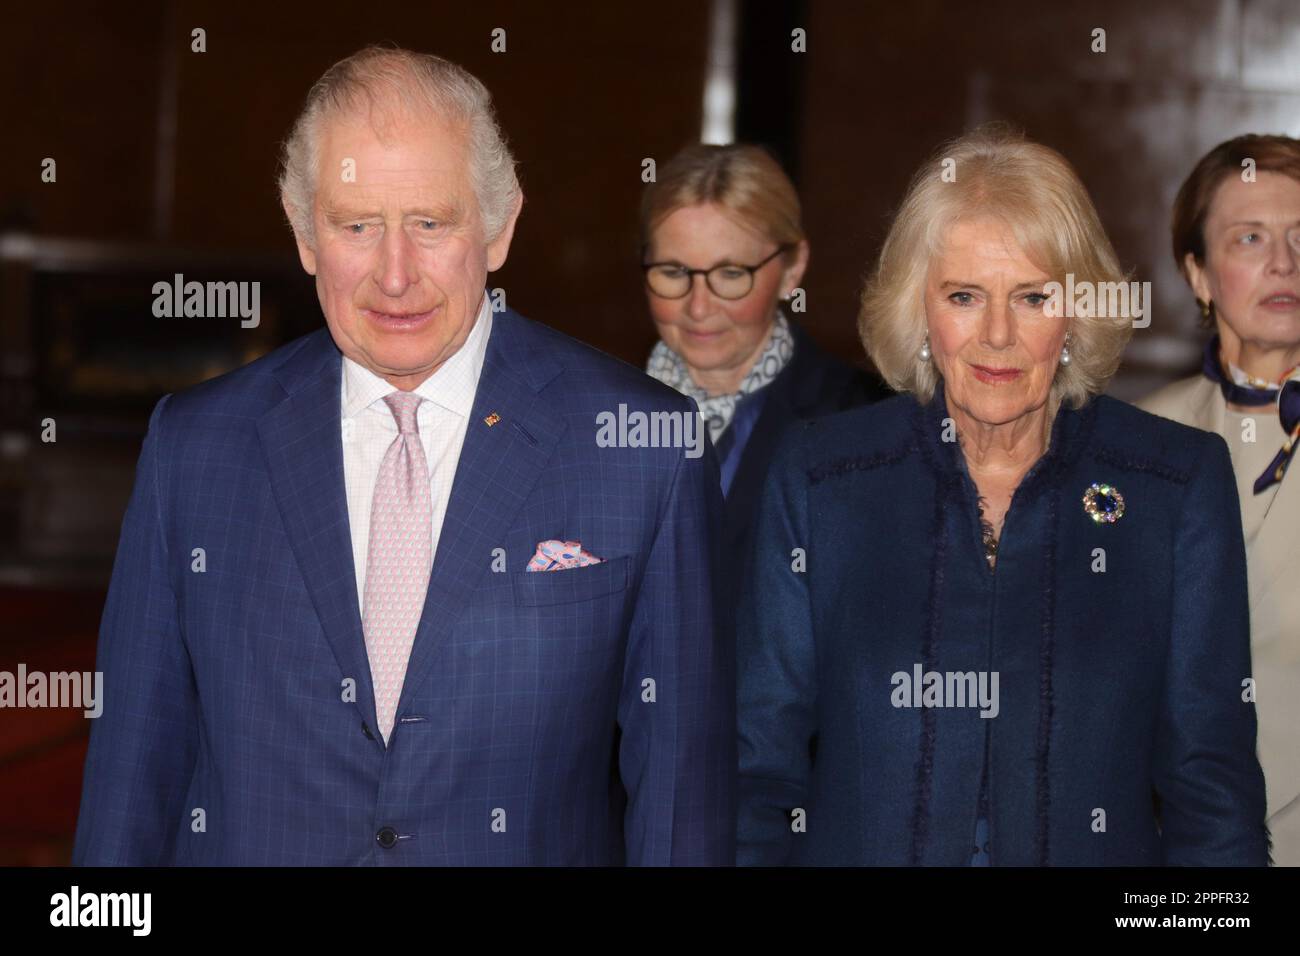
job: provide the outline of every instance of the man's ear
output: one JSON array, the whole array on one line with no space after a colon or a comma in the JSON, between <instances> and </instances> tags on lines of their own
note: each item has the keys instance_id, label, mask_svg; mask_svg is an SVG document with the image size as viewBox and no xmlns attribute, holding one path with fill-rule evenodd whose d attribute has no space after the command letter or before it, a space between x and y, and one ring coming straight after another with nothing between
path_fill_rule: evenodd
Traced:
<instances>
[{"instance_id":1,"label":"man's ear","mask_svg":"<svg viewBox=\"0 0 1300 956\"><path fill-rule=\"evenodd\" d=\"M1197 299L1206 304L1212 303L1212 297L1206 272L1203 265L1197 262L1195 256L1189 252L1184 256L1184 270L1188 281Z\"/></svg>"},{"instance_id":2,"label":"man's ear","mask_svg":"<svg viewBox=\"0 0 1300 956\"><path fill-rule=\"evenodd\" d=\"M283 202L283 208L288 219L291 224L301 263L305 271L311 275L316 276L316 257L315 250L311 247L300 233L296 225L297 220L296 213L287 202Z\"/></svg>"},{"instance_id":3,"label":"man's ear","mask_svg":"<svg viewBox=\"0 0 1300 956\"><path fill-rule=\"evenodd\" d=\"M782 298L789 298L795 289L799 287L806 269L810 253L809 243L805 240L801 240L797 246L795 258L783 271L781 286L780 290Z\"/></svg>"},{"instance_id":4,"label":"man's ear","mask_svg":"<svg viewBox=\"0 0 1300 956\"><path fill-rule=\"evenodd\" d=\"M505 264L516 224L522 208L523 200L523 195L520 191L516 197L513 208L506 222L498 235L487 244L487 272L493 272L499 269Z\"/></svg>"}]
</instances>

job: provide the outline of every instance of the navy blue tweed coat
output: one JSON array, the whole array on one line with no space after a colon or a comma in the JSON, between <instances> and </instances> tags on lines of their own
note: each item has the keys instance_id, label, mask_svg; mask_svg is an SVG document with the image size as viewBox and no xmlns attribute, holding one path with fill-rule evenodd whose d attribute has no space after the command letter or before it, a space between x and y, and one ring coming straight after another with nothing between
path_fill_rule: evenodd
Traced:
<instances>
[{"instance_id":1,"label":"navy blue tweed coat","mask_svg":"<svg viewBox=\"0 0 1300 956\"><path fill-rule=\"evenodd\" d=\"M743 864L964 865L970 858L986 756L993 865L1260 865L1268 862L1263 777L1255 753L1245 558L1233 472L1222 438L1161 419L1106 396L1057 413L1049 449L1018 487L1004 525L995 570L984 559L975 492L957 442L945 441L946 407L942 386L927 407L906 395L794 427L781 446L765 492L738 620L739 863ZM982 717L976 706L900 707L894 674L924 672L999 675L997 717ZM1114 486L1124 498L1124 514L1112 523L1095 523L1084 510L1083 495L1094 481Z\"/></svg>"}]
</instances>

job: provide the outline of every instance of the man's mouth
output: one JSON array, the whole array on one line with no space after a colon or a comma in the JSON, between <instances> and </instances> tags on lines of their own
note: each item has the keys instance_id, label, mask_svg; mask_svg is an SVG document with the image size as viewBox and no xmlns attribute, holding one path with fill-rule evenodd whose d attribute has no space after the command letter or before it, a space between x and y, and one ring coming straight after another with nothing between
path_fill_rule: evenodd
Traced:
<instances>
[{"instance_id":1,"label":"man's mouth","mask_svg":"<svg viewBox=\"0 0 1300 956\"><path fill-rule=\"evenodd\" d=\"M426 311L361 309L362 313L371 321L386 329L397 331L413 329L420 327L430 320L438 310L436 307Z\"/></svg>"}]
</instances>

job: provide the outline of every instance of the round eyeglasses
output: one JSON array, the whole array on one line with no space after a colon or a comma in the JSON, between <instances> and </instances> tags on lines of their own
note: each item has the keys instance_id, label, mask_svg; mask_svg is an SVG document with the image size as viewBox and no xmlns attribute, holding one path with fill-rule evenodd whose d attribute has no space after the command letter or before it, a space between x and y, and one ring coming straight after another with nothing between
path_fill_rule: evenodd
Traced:
<instances>
[{"instance_id":1,"label":"round eyeglasses","mask_svg":"<svg viewBox=\"0 0 1300 956\"><path fill-rule=\"evenodd\" d=\"M751 266L728 263L721 264L709 269L692 269L673 261L642 264L647 286L653 294L662 298L675 299L685 297L691 290L695 274L703 275L708 288L720 298L731 300L743 298L753 289L755 273L782 253L790 248L790 244L783 244L761 262Z\"/></svg>"}]
</instances>

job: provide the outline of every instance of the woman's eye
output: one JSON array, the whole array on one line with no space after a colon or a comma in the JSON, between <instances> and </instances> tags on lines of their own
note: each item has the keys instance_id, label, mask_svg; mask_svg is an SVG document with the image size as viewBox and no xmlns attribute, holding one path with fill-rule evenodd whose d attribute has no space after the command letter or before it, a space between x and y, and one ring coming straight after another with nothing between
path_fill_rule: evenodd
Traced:
<instances>
[{"instance_id":1,"label":"woman's eye","mask_svg":"<svg viewBox=\"0 0 1300 956\"><path fill-rule=\"evenodd\" d=\"M1029 293L1024 297L1024 301L1032 307L1037 308L1041 307L1048 301L1049 297L1042 293Z\"/></svg>"},{"instance_id":2,"label":"woman's eye","mask_svg":"<svg viewBox=\"0 0 1300 956\"><path fill-rule=\"evenodd\" d=\"M725 268L720 270L722 278L726 280L736 280L744 277L746 271L739 268Z\"/></svg>"},{"instance_id":3,"label":"woman's eye","mask_svg":"<svg viewBox=\"0 0 1300 956\"><path fill-rule=\"evenodd\" d=\"M685 268L678 265L662 265L655 268L659 273L666 278L675 279L685 275Z\"/></svg>"},{"instance_id":4,"label":"woman's eye","mask_svg":"<svg viewBox=\"0 0 1300 956\"><path fill-rule=\"evenodd\" d=\"M954 292L948 297L950 301L962 306L970 305L973 301L973 295L968 292Z\"/></svg>"}]
</instances>

